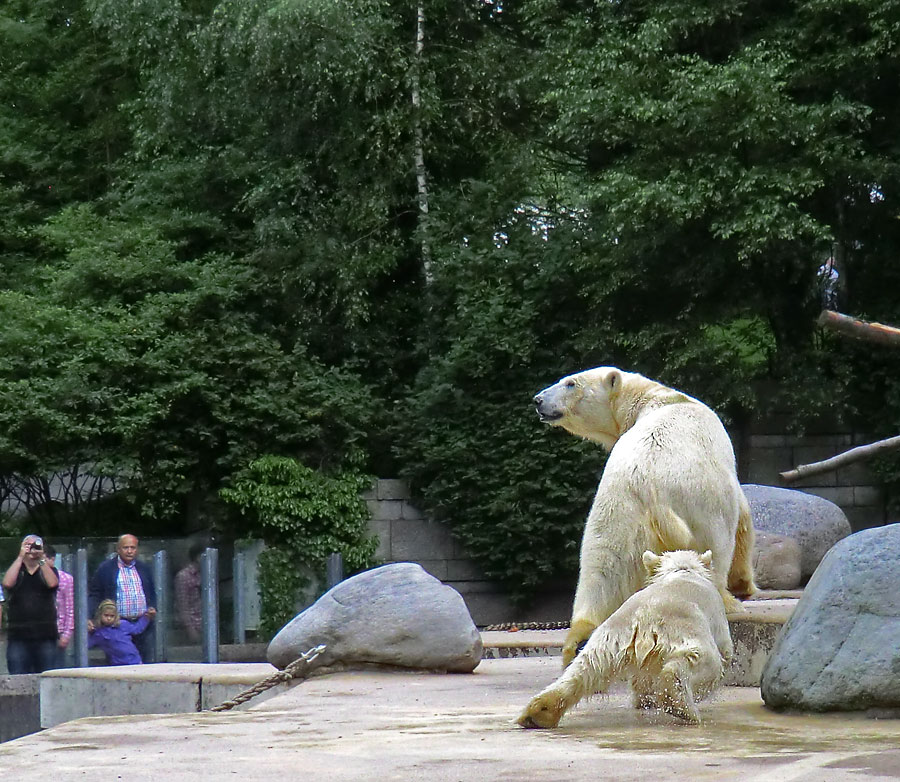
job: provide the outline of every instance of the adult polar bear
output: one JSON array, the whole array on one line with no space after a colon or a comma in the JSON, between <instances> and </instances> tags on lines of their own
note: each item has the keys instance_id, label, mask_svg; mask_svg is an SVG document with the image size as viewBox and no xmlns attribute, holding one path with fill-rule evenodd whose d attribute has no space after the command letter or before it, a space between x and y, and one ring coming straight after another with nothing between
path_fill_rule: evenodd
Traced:
<instances>
[{"instance_id":1,"label":"adult polar bear","mask_svg":"<svg viewBox=\"0 0 900 782\"><path fill-rule=\"evenodd\" d=\"M599 367L564 377L534 397L537 411L543 421L600 444L610 452L585 528L580 553L580 568L570 627L563 649L563 664L568 667L582 642L644 584L643 552L647 549L657 554L680 549L712 552L712 577L728 611L740 608L734 596L747 597L755 591L752 566L753 530L749 506L738 481L732 444L718 416L699 400L637 374L610 367Z\"/></svg>"}]
</instances>

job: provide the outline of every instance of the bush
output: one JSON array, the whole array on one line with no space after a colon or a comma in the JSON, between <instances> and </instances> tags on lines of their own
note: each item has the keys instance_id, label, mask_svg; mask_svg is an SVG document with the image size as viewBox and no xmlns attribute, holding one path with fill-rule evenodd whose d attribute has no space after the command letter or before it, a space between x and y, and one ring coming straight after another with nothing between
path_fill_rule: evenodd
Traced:
<instances>
[{"instance_id":1,"label":"bush","mask_svg":"<svg viewBox=\"0 0 900 782\"><path fill-rule=\"evenodd\" d=\"M332 553L341 553L346 571L352 573L370 566L378 540L368 535L368 511L360 492L372 484L372 478L347 471L333 476L312 469L291 458L268 455L255 460L235 476L230 487L222 489L220 493L225 502L236 507L247 522L244 528L252 535L260 537L268 547L260 557L260 583L262 603L261 632L270 637L295 616L301 591L312 583L304 568L323 582L327 557Z\"/></svg>"}]
</instances>

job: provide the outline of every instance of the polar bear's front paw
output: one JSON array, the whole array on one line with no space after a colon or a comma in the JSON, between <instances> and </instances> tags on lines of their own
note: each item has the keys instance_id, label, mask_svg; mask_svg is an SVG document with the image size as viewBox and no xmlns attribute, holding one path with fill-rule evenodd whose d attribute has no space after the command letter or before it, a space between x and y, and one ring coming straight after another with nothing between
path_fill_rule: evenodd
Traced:
<instances>
[{"instance_id":1,"label":"polar bear's front paw","mask_svg":"<svg viewBox=\"0 0 900 782\"><path fill-rule=\"evenodd\" d=\"M665 706L663 710L673 716L684 721L686 723L698 726L701 722L699 711L693 702L687 701L680 703L670 703Z\"/></svg>"},{"instance_id":2,"label":"polar bear's front paw","mask_svg":"<svg viewBox=\"0 0 900 782\"><path fill-rule=\"evenodd\" d=\"M566 668L574 659L580 651L584 644L590 637L596 627L596 625L586 620L577 620L572 622L570 629L566 637L562 650L563 668Z\"/></svg>"},{"instance_id":3,"label":"polar bear's front paw","mask_svg":"<svg viewBox=\"0 0 900 782\"><path fill-rule=\"evenodd\" d=\"M520 716L516 722L523 728L556 728L565 710L565 704L561 697L551 691L540 694L534 697Z\"/></svg>"}]
</instances>

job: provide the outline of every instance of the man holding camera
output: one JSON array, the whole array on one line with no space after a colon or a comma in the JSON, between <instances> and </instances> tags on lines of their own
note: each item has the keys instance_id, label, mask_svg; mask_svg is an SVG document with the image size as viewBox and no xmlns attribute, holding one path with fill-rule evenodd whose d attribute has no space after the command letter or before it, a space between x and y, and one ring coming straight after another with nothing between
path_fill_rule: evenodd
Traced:
<instances>
[{"instance_id":1,"label":"man holding camera","mask_svg":"<svg viewBox=\"0 0 900 782\"><path fill-rule=\"evenodd\" d=\"M54 667L56 658L57 626L55 595L59 583L57 572L46 560L41 538L36 535L27 535L22 542L19 554L3 577L2 584L6 597L8 623L7 650L7 667L10 674L40 673Z\"/></svg>"}]
</instances>

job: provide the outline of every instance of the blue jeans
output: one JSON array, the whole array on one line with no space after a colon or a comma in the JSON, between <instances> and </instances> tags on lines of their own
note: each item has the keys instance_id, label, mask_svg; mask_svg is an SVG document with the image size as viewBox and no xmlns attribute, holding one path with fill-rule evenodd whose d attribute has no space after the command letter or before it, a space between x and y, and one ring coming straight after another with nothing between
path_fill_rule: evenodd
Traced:
<instances>
[{"instance_id":1,"label":"blue jeans","mask_svg":"<svg viewBox=\"0 0 900 782\"><path fill-rule=\"evenodd\" d=\"M57 653L57 643L55 639L47 640L23 640L8 638L7 643L7 666L9 674L26 674L41 673L56 667Z\"/></svg>"}]
</instances>

